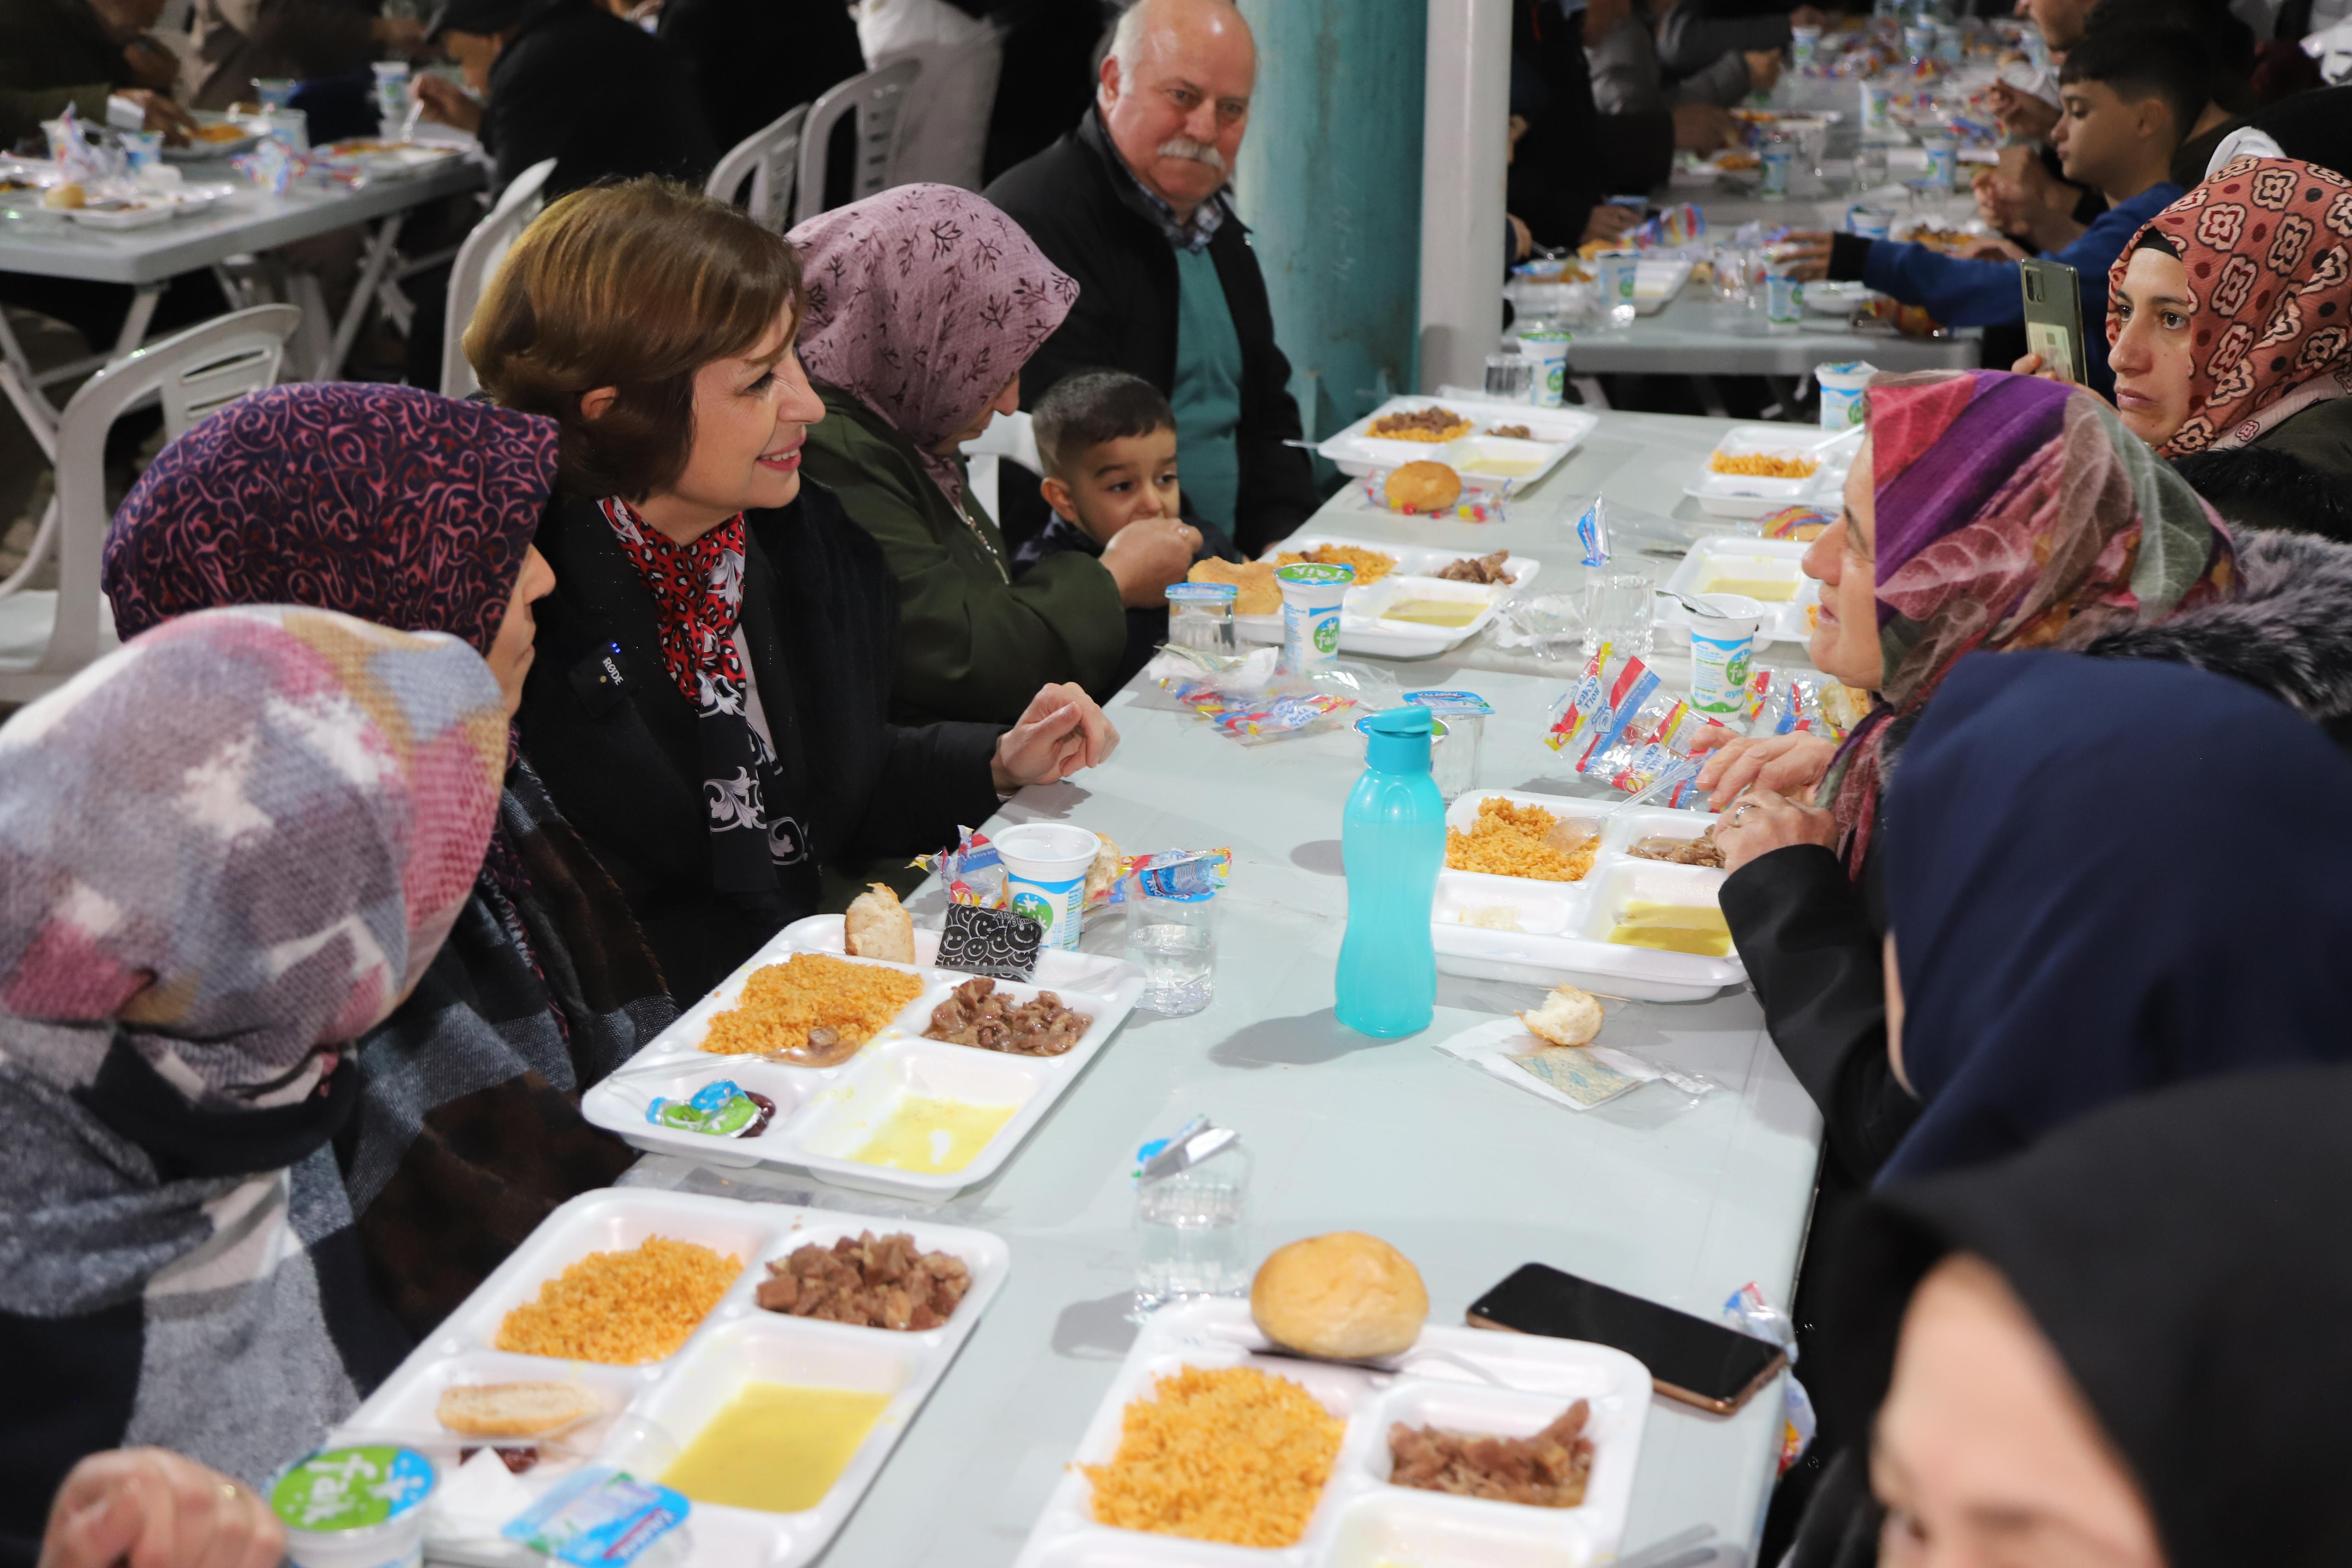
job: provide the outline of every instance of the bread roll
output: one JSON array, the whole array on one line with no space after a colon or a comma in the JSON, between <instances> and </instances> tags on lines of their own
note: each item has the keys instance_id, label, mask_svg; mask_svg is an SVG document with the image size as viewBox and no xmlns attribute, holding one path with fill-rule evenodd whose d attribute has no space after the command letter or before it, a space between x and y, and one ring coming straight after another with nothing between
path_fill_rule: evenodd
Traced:
<instances>
[{"instance_id":1,"label":"bread roll","mask_svg":"<svg viewBox=\"0 0 2352 1568\"><path fill-rule=\"evenodd\" d=\"M1414 1343L1429 1312L1427 1291L1414 1266L1385 1240L1360 1232L1344 1231L1302 1239L1275 1250L1261 1266L1253 1283L1250 1306L1257 1325L1275 1343L1303 1354L1328 1358L1356 1359L1397 1354Z\"/></svg>"},{"instance_id":2,"label":"bread roll","mask_svg":"<svg viewBox=\"0 0 2352 1568\"><path fill-rule=\"evenodd\" d=\"M1597 1038L1604 1021L1604 1012L1595 997L1565 984L1551 990L1539 1010L1517 1015L1529 1032L1552 1044L1561 1046L1583 1046Z\"/></svg>"},{"instance_id":3,"label":"bread roll","mask_svg":"<svg viewBox=\"0 0 2352 1568\"><path fill-rule=\"evenodd\" d=\"M849 904L845 914L845 948L849 955L908 964L916 963L913 922L893 891L884 883L875 883Z\"/></svg>"},{"instance_id":4,"label":"bread roll","mask_svg":"<svg viewBox=\"0 0 2352 1568\"><path fill-rule=\"evenodd\" d=\"M1282 607L1281 592L1275 575L1277 564L1271 561L1255 561L1236 564L1212 558L1196 562L1189 570L1188 580L1197 582L1232 583L1238 589L1234 612L1238 615L1261 615L1280 613Z\"/></svg>"},{"instance_id":5,"label":"bread roll","mask_svg":"<svg viewBox=\"0 0 2352 1568\"><path fill-rule=\"evenodd\" d=\"M1391 473L1384 484L1384 494L1390 506L1397 509L1431 515L1444 513L1454 507L1463 490L1458 474L1446 464L1425 460L1406 464Z\"/></svg>"},{"instance_id":6,"label":"bread roll","mask_svg":"<svg viewBox=\"0 0 2352 1568\"><path fill-rule=\"evenodd\" d=\"M551 1432L602 1412L601 1401L585 1388L561 1382L520 1382L452 1386L444 1390L436 1404L436 1416L447 1429L468 1437L529 1437Z\"/></svg>"}]
</instances>

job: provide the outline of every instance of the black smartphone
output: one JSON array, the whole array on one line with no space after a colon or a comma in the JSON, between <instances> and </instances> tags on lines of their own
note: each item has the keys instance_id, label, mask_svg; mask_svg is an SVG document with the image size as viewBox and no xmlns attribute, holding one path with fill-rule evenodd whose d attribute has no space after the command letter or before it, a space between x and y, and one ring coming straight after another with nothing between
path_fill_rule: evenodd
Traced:
<instances>
[{"instance_id":1,"label":"black smartphone","mask_svg":"<svg viewBox=\"0 0 2352 1568\"><path fill-rule=\"evenodd\" d=\"M2021 262L2021 283L2023 298L2023 319L2029 350L2042 357L2043 365L2079 385L2086 382L2085 350L2079 276L2075 268L2056 261L2032 257Z\"/></svg>"},{"instance_id":2,"label":"black smartphone","mask_svg":"<svg viewBox=\"0 0 2352 1568\"><path fill-rule=\"evenodd\" d=\"M1656 1393L1719 1414L1734 1414L1786 1364L1785 1351L1768 1341L1541 1264L1524 1265L1471 1305L1466 1319L1473 1327L1542 1334L1609 1345L1635 1356L1650 1370Z\"/></svg>"}]
</instances>

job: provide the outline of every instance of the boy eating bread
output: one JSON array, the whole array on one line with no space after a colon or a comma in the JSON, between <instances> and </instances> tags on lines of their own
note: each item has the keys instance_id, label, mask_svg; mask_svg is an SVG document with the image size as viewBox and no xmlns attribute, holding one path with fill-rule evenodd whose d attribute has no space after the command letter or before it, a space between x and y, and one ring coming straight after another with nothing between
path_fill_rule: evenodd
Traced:
<instances>
[{"instance_id":1,"label":"boy eating bread","mask_svg":"<svg viewBox=\"0 0 2352 1568\"><path fill-rule=\"evenodd\" d=\"M1121 531L1139 522L1179 519L1197 529L1202 539L1194 558L1239 561L1240 555L1224 531L1184 511L1177 471L1177 433L1174 414L1165 397L1149 382L1125 372L1088 371L1066 377L1038 400L1033 411L1033 430L1046 473L1040 488L1055 517L1016 552L1015 575L1049 556L1074 549L1099 557ZM1120 685L1142 668L1169 633L1164 585L1145 602L1128 601L1129 647L1116 679Z\"/></svg>"}]
</instances>

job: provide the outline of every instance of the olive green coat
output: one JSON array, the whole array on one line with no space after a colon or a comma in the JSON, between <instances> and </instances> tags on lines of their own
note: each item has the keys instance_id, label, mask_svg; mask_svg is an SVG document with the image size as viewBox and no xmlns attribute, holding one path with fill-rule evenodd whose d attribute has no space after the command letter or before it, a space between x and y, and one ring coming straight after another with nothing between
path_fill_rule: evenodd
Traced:
<instances>
[{"instance_id":1,"label":"olive green coat","mask_svg":"<svg viewBox=\"0 0 2352 1568\"><path fill-rule=\"evenodd\" d=\"M1002 533L967 490L961 513L932 480L913 442L847 392L818 383L828 414L810 428L803 463L806 476L835 491L848 516L881 543L898 584L901 612L891 718L900 725L960 720L1013 723L1045 683L1075 680L1098 699L1107 698L1127 645L1127 620L1116 582L1098 559L1076 551L1048 558L1014 579Z\"/></svg>"}]
</instances>

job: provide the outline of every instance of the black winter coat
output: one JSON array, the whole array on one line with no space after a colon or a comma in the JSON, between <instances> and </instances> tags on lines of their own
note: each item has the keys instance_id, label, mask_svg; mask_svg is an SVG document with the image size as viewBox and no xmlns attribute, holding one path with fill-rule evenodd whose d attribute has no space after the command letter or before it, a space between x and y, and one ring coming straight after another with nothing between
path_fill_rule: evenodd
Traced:
<instances>
[{"instance_id":1,"label":"black winter coat","mask_svg":"<svg viewBox=\"0 0 2352 1568\"><path fill-rule=\"evenodd\" d=\"M1893 1076L1885 1053L1882 901L1874 896L1878 856L1874 846L1860 888L1847 878L1836 855L1818 846L1796 845L1768 852L1730 875L1721 890L1721 904L1778 1049L1824 1117L1825 1186L1867 1184L1920 1109ZM2241 594L2151 625L2108 633L2082 650L2094 657L2157 659L2189 664L2245 682L2294 706L2352 751L2352 546L2296 533L2251 532L2238 540ZM1899 824L1882 822L1881 832L1900 831Z\"/></svg>"},{"instance_id":2,"label":"black winter coat","mask_svg":"<svg viewBox=\"0 0 2352 1568\"><path fill-rule=\"evenodd\" d=\"M2309 406L2242 447L2193 454L2175 460L2174 466L2227 520L2247 528L2311 533L2343 542L2352 542L2352 398L2337 398Z\"/></svg>"},{"instance_id":3,"label":"black winter coat","mask_svg":"<svg viewBox=\"0 0 2352 1568\"><path fill-rule=\"evenodd\" d=\"M813 854L797 865L778 868L778 889L752 897L713 889L697 715L664 665L653 599L594 502L558 496L536 537L559 581L537 610L539 650L519 716L522 746L554 800L621 888L678 998L687 1002L707 992L786 923L818 912L819 864L848 866L881 854L926 852L951 844L960 825L978 825L997 809L989 763L1003 727L957 722L900 727L886 722L897 632L897 589L878 545L848 519L829 490L803 479L801 498L785 508L748 513L741 627L759 697L775 742L783 798L771 805L803 824Z\"/></svg>"},{"instance_id":4,"label":"black winter coat","mask_svg":"<svg viewBox=\"0 0 2352 1568\"><path fill-rule=\"evenodd\" d=\"M1020 380L1025 407L1074 371L1112 369L1135 374L1172 396L1175 379L1180 289L1174 250L1139 190L1121 165L1097 113L1090 110L1077 128L991 183L983 194L1013 219L1055 265L1077 281L1081 292L1071 313L1024 366ZM1299 413L1288 390L1291 364L1277 345L1266 287L1244 225L1229 214L1208 245L1243 353L1242 408L1237 433L1240 480L1234 537L1251 555L1296 530L1320 506L1307 454L1286 444L1303 434ZM1003 503L1004 532L1016 546L1043 528L1049 515L1034 488L1015 486Z\"/></svg>"},{"instance_id":5,"label":"black winter coat","mask_svg":"<svg viewBox=\"0 0 2352 1568\"><path fill-rule=\"evenodd\" d=\"M480 140L495 160L493 191L501 191L525 170L550 157L558 162L544 192L548 200L605 178L658 174L700 187L717 161L709 126L677 57L660 41L587 0L549 0L527 15L492 68Z\"/></svg>"},{"instance_id":6,"label":"black winter coat","mask_svg":"<svg viewBox=\"0 0 2352 1568\"><path fill-rule=\"evenodd\" d=\"M1675 152L1672 111L1602 116L1595 106L1582 35L1582 17L1562 16L1554 0L1518 0L1514 9L1511 110L1528 119L1528 129L1517 145L1507 173L1507 210L1526 223L1538 245L1573 247L1582 241L1585 224L1592 207L1611 194L1646 193L1668 181Z\"/></svg>"}]
</instances>

